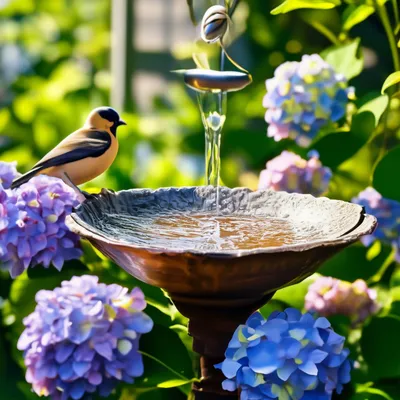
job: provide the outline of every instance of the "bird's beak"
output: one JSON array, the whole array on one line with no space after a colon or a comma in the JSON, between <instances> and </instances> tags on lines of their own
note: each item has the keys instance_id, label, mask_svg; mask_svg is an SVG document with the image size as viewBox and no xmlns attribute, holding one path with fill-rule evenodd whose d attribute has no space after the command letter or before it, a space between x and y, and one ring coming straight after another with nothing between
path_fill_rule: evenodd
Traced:
<instances>
[{"instance_id":1,"label":"bird's beak","mask_svg":"<svg viewBox=\"0 0 400 400\"><path fill-rule=\"evenodd\" d=\"M124 120L120 119L122 120L119 120L117 124L118 124L118 126L124 125L128 125L127 124Z\"/></svg>"}]
</instances>

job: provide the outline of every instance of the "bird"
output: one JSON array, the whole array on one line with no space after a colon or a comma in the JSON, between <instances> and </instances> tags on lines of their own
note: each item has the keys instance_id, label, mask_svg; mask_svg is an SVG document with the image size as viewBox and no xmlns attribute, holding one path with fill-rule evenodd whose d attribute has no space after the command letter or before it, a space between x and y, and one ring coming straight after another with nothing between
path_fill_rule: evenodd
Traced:
<instances>
[{"instance_id":1,"label":"bird","mask_svg":"<svg viewBox=\"0 0 400 400\"><path fill-rule=\"evenodd\" d=\"M11 186L14 189L29 181L34 176L41 174L60 178L66 183L75 188L79 185L89 181L100 175L110 167L115 159L118 151L117 128L122 125L126 125L125 121L121 119L117 111L110 107L99 107L91 111L83 127L72 133L63 140L40 160L31 170L14 180Z\"/></svg>"}]
</instances>

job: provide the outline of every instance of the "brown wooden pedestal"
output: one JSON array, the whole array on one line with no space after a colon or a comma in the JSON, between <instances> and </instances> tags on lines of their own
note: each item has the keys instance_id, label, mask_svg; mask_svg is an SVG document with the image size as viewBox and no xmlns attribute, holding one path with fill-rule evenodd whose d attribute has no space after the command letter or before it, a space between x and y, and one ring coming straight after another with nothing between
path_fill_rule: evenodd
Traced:
<instances>
[{"instance_id":1,"label":"brown wooden pedestal","mask_svg":"<svg viewBox=\"0 0 400 400\"><path fill-rule=\"evenodd\" d=\"M200 355L200 359L201 381L193 385L194 400L237 400L239 396L238 392L229 392L222 389L222 381L226 379L220 370L215 368L215 365L223 361L225 357L224 354L235 330L240 324L244 324L249 316L255 311L268 302L272 298L273 293L257 300L245 298L245 299L236 298L230 299L191 298L172 294L171 298L180 312L189 319L189 323L188 327L189 333L193 338L193 350Z\"/></svg>"}]
</instances>

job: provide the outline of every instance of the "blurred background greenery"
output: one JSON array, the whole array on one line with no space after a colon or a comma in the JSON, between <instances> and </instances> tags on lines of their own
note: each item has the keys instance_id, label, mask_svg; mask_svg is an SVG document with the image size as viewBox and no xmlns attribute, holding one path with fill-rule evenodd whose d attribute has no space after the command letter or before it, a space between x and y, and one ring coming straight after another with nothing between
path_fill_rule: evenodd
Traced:
<instances>
[{"instance_id":1,"label":"blurred background greenery","mask_svg":"<svg viewBox=\"0 0 400 400\"><path fill-rule=\"evenodd\" d=\"M198 31L191 23L186 0L32 0L0 0L0 158L4 161L17 161L19 171L24 172L65 136L81 126L90 110L101 105L112 105L122 114L129 126L119 129L120 152L115 163L105 174L86 185L86 189L96 191L101 187L120 189L204 184L204 135L195 97L172 70L194 66L191 56ZM243 0L234 16L234 41L230 48L230 55L253 74L254 83L244 90L228 96L228 116L222 139L222 180L225 185L257 187L259 174L267 161L285 149L291 149L304 156L306 152L289 141L276 142L267 138L262 99L265 93L265 80L271 77L275 68L284 61L299 60L302 54L318 53L333 44L351 43L351 39L360 36L365 70L350 83L356 87L357 104L361 105L379 94L383 81L394 69L384 30L374 14L358 25L344 22L347 10L362 1L350 0L332 10L302 10L274 17L270 12L280 1ZM63 272L36 269L11 283L10 279L0 279L0 299L9 299L2 302L4 325L0 327L0 389L7 399L36 399L22 377L21 361L15 343L20 332L22 318L32 311L34 293L41 288L54 288L61 280L83 272L97 274L103 282L118 282L130 288L139 283L87 247L83 261L64 267ZM143 340L143 349L167 363L189 380L194 374L191 364L190 340L186 337L185 322L159 290L140 284L149 300L148 312L156 322L156 329ZM336 165L329 196L348 200L370 184L371 173L382 143L382 129L378 130L371 140L342 163ZM379 269L390 252L386 249L366 265L367 250L358 245L342 253L324 266L322 271L342 279L371 278ZM146 360L146 371L153 371L139 382L140 389L131 389L118 394L120 399L144 398L151 387L151 399L184 398L189 386L153 391L158 383L176 377L156 363L150 367L151 360ZM387 115L386 129L391 132L389 147L396 145L400 134L399 100L395 98ZM282 291L274 304L275 308L290 303L302 309L305 290L304 284L296 295ZM216 1L200 0L195 2L197 20ZM340 153L341 147L332 147L325 151ZM160 337L169 342L168 348L160 343ZM218 53L211 53L215 67Z\"/></svg>"},{"instance_id":2,"label":"blurred background greenery","mask_svg":"<svg viewBox=\"0 0 400 400\"><path fill-rule=\"evenodd\" d=\"M0 4L0 128L2 135L0 144L1 160L18 161L19 171L24 171L39 159L62 138L82 125L90 109L100 105L111 105L122 111L129 127L120 130L121 149L116 163L107 173L88 185L118 189L133 187L152 187L199 184L203 182L203 131L195 99L172 70L194 66L191 56L197 31L191 24L185 0L137 0L131 1L85 0L3 0ZM231 45L232 56L250 70L254 79L253 85L229 96L227 121L223 137L222 156L222 181L229 186L244 185L253 187L257 185L257 176L267 160L294 144L285 142L276 143L265 136L266 128L262 99L265 92L265 81L279 64L287 60L298 60L301 55L319 52L336 41L345 41L348 36L362 36L365 59L365 71L351 83L357 87L358 98L372 91L378 92L386 76L392 71L391 58L383 30L374 16L348 32L343 30L339 9L327 10L302 10L277 17L270 15L270 11L279 1L265 2L249 0L241 2L234 19L234 34L240 37ZM352 170L358 187L353 187L354 192L365 185L365 172ZM198 20L211 1L200 0L195 2Z\"/></svg>"}]
</instances>

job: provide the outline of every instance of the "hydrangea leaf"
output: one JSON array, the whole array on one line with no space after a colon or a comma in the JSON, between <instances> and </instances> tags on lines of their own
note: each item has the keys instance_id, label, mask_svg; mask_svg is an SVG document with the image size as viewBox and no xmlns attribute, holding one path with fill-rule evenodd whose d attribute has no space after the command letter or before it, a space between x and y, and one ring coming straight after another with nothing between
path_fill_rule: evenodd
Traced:
<instances>
[{"instance_id":1,"label":"hydrangea leaf","mask_svg":"<svg viewBox=\"0 0 400 400\"><path fill-rule=\"evenodd\" d=\"M146 372L144 377L135 380L135 384L139 387L155 387L159 384L166 381L180 379L187 379L188 381L194 377L191 359L186 348L180 339L177 333L170 329L161 325L156 324L151 332L142 337L140 343L140 348L143 355L144 366ZM147 354L151 355L151 358L146 355Z\"/></svg>"},{"instance_id":2,"label":"hydrangea leaf","mask_svg":"<svg viewBox=\"0 0 400 400\"><path fill-rule=\"evenodd\" d=\"M367 399L370 400L394 400L394 398L392 397L387 393L380 389L375 388L371 388L367 387L369 388L364 388L357 390L357 393L353 396L352 396L350 400L363 400Z\"/></svg>"},{"instance_id":3,"label":"hydrangea leaf","mask_svg":"<svg viewBox=\"0 0 400 400\"><path fill-rule=\"evenodd\" d=\"M356 39L352 41L343 45L335 46L329 48L321 53L321 57L327 61L335 70L337 73L341 73L348 79L353 78L360 74L363 68L363 63L364 63L362 54L360 50L360 39Z\"/></svg>"},{"instance_id":4,"label":"hydrangea leaf","mask_svg":"<svg viewBox=\"0 0 400 400\"><path fill-rule=\"evenodd\" d=\"M158 386L156 387L168 389L167 388L179 387L190 383L193 382L193 379L189 380L177 379L173 379L171 380L167 380L156 385Z\"/></svg>"},{"instance_id":5,"label":"hydrangea leaf","mask_svg":"<svg viewBox=\"0 0 400 400\"><path fill-rule=\"evenodd\" d=\"M392 180L388 178L396 171L400 171L400 145L387 153L380 161L376 166L373 175L373 186L383 197L392 199L400 202L400 185L394 184Z\"/></svg>"},{"instance_id":6,"label":"hydrangea leaf","mask_svg":"<svg viewBox=\"0 0 400 400\"><path fill-rule=\"evenodd\" d=\"M389 99L387 95L384 95L373 98L364 104L359 108L358 113L367 112L367 111L371 112L374 116L375 118L375 126L377 126L380 121L380 120L388 105L389 101Z\"/></svg>"},{"instance_id":7,"label":"hydrangea leaf","mask_svg":"<svg viewBox=\"0 0 400 400\"><path fill-rule=\"evenodd\" d=\"M366 257L368 249L361 245L355 245L345 249L323 264L323 265L318 271L324 275L331 276L336 278L349 281L353 281L357 279L362 279L367 280L377 272L392 250L388 246L383 247L381 253L368 263ZM352 267L348 268L350 264Z\"/></svg>"},{"instance_id":8,"label":"hydrangea leaf","mask_svg":"<svg viewBox=\"0 0 400 400\"><path fill-rule=\"evenodd\" d=\"M396 317L389 316L382 318L373 318L370 323L363 330L360 342L363 356L368 366L369 373L371 379L392 378L396 378L400 377L400 348L398 345L398 333L400 330L400 318Z\"/></svg>"},{"instance_id":9,"label":"hydrangea leaf","mask_svg":"<svg viewBox=\"0 0 400 400\"><path fill-rule=\"evenodd\" d=\"M343 23L343 29L348 32L351 28L367 19L371 15L375 12L374 7L370 5L365 4L355 5L352 4L346 9L345 16Z\"/></svg>"},{"instance_id":10,"label":"hydrangea leaf","mask_svg":"<svg viewBox=\"0 0 400 400\"><path fill-rule=\"evenodd\" d=\"M335 170L344 162L351 157L366 144L375 128L375 117L373 113L369 111L364 111L354 115L351 127L350 132L333 132L325 135L314 143L312 147L319 152L320 158L323 165ZM345 141L346 146L342 145Z\"/></svg>"},{"instance_id":11,"label":"hydrangea leaf","mask_svg":"<svg viewBox=\"0 0 400 400\"><path fill-rule=\"evenodd\" d=\"M335 7L341 4L341 0L287 0L270 12L274 15L286 13L298 9L305 9L303 8L312 9L330 9Z\"/></svg>"},{"instance_id":12,"label":"hydrangea leaf","mask_svg":"<svg viewBox=\"0 0 400 400\"><path fill-rule=\"evenodd\" d=\"M382 87L381 93L383 94L385 93L387 89L396 84L400 83L400 71L397 71L388 76L384 83Z\"/></svg>"},{"instance_id":13,"label":"hydrangea leaf","mask_svg":"<svg viewBox=\"0 0 400 400\"><path fill-rule=\"evenodd\" d=\"M274 294L273 300L283 301L286 305L299 309L303 309L304 305L304 299L307 292L308 288L314 281L319 275L315 273L314 275L295 285L290 286L279 290Z\"/></svg>"}]
</instances>

